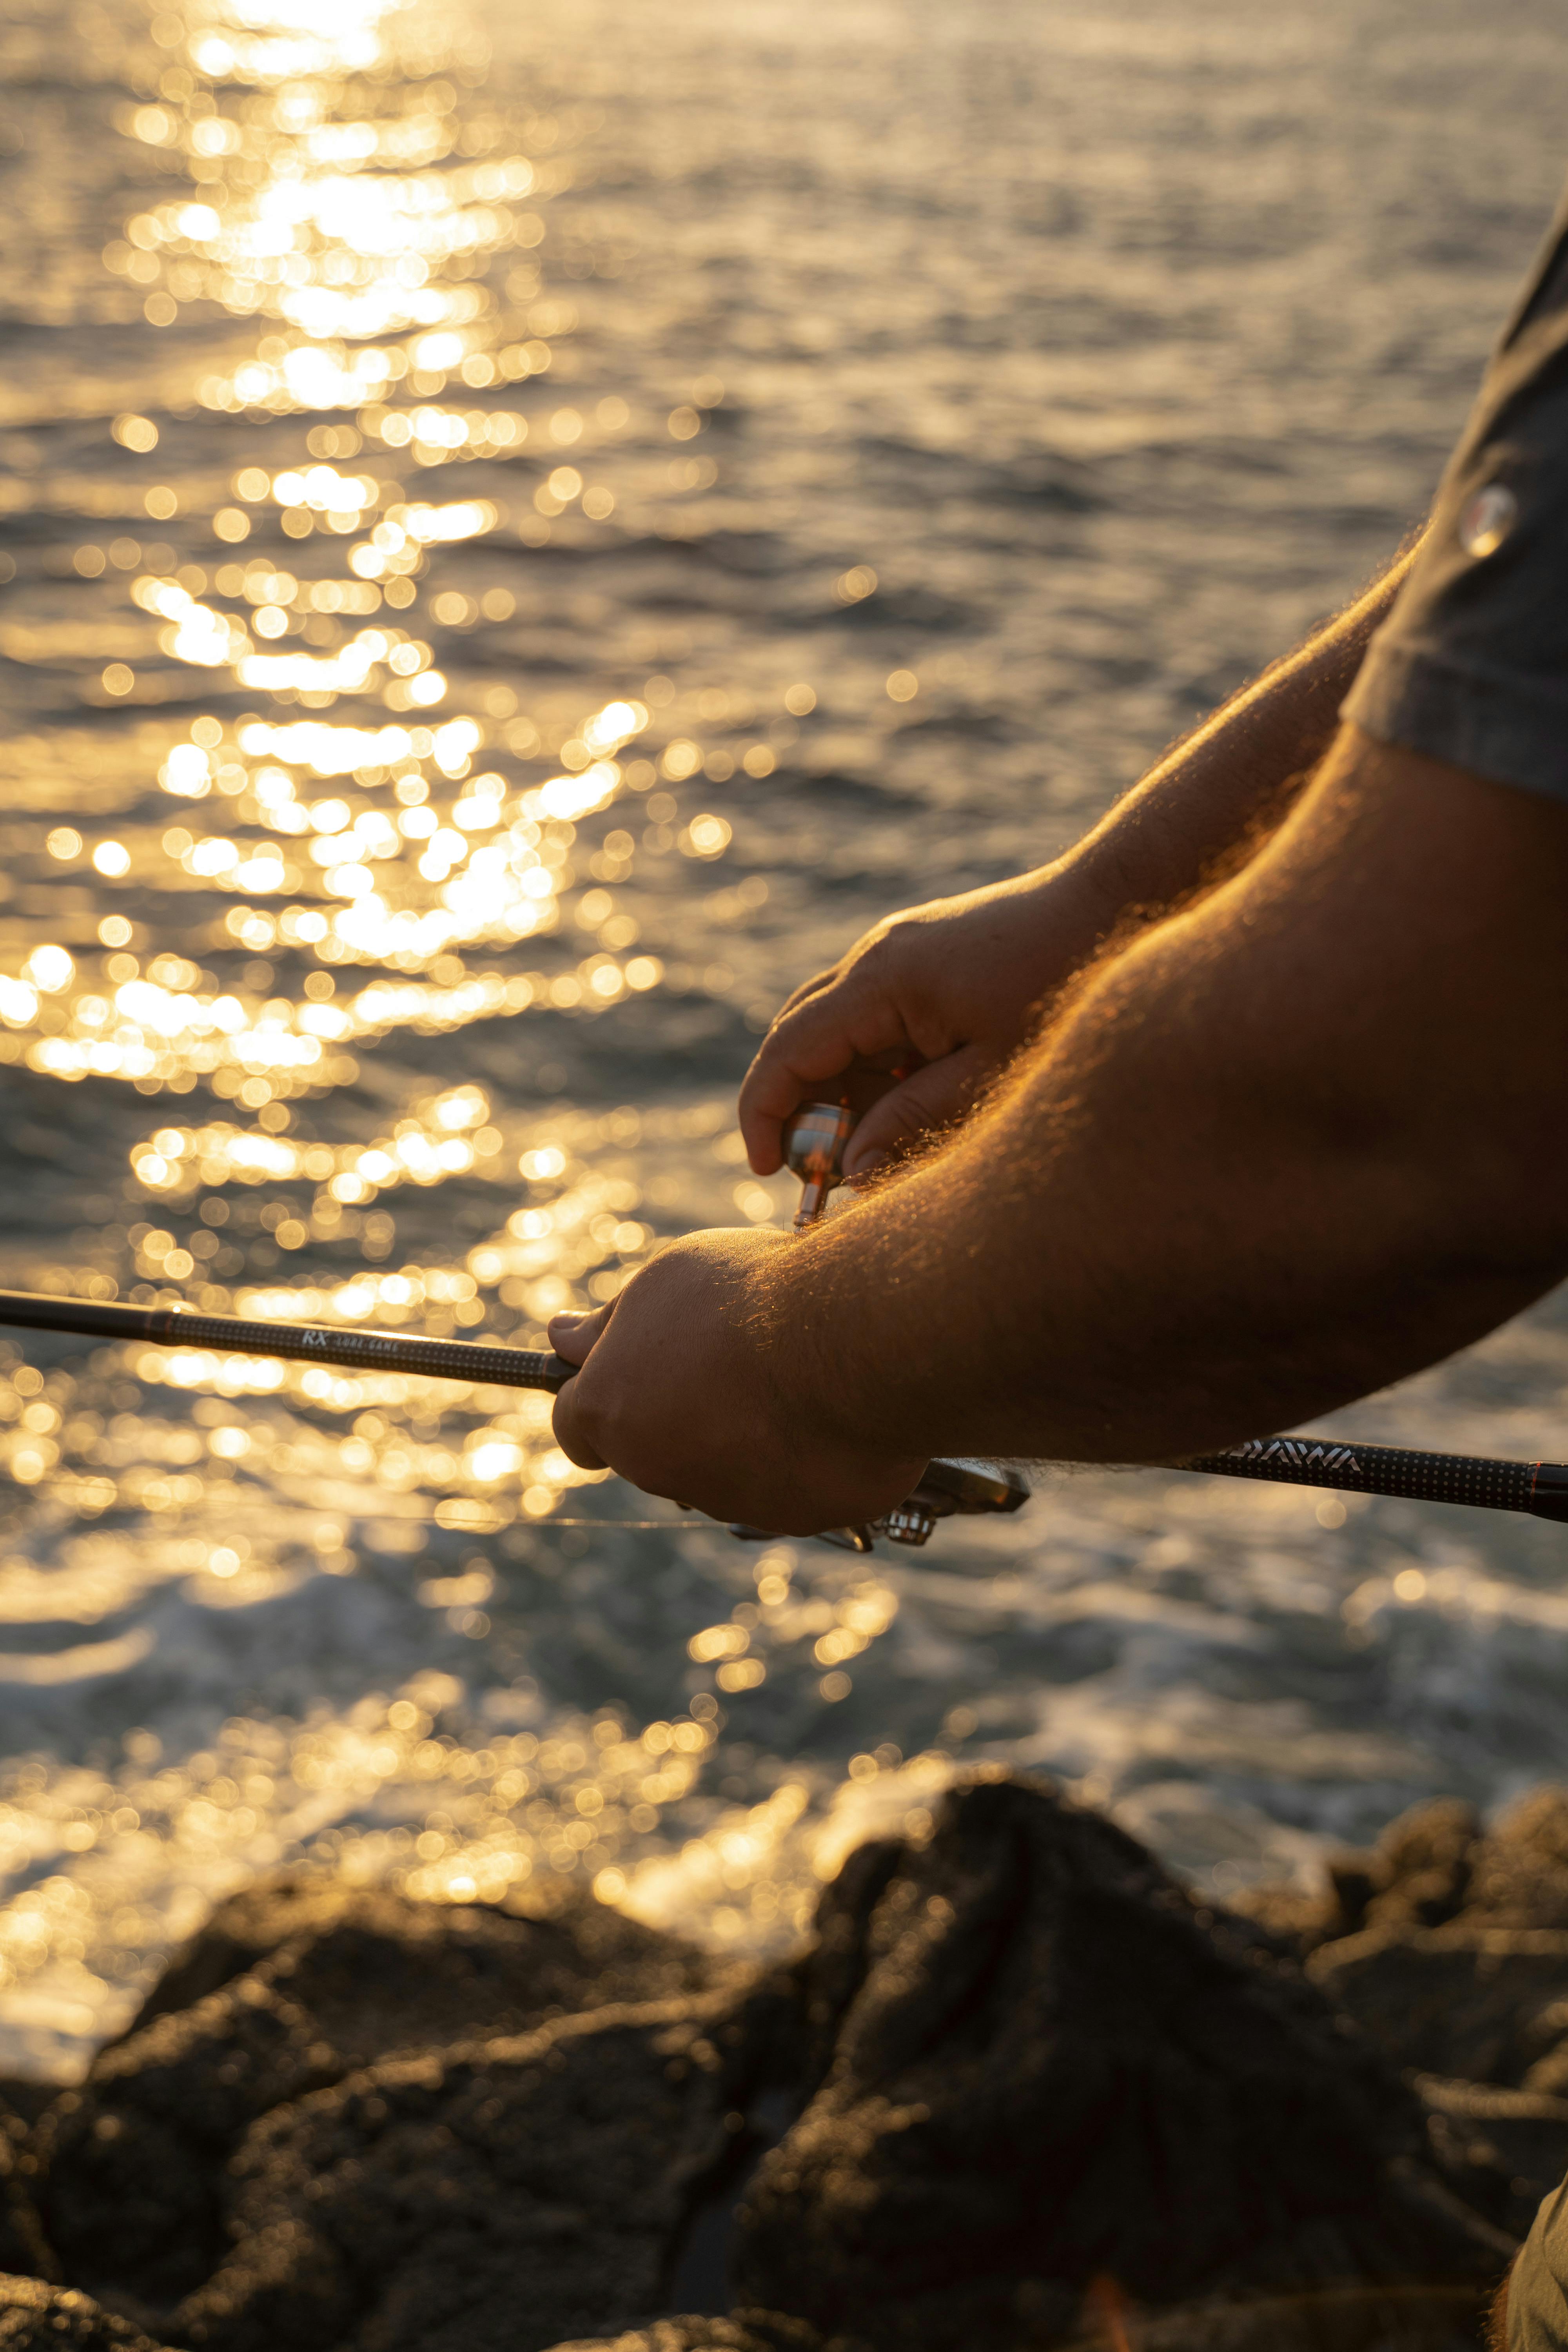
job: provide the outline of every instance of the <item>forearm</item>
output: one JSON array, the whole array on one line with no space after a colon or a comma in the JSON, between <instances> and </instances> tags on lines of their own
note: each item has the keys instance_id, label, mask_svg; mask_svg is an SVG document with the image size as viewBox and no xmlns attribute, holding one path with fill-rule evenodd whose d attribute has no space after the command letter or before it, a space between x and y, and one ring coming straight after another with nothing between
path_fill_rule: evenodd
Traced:
<instances>
[{"instance_id":1,"label":"forearm","mask_svg":"<svg viewBox=\"0 0 1568 2352\"><path fill-rule=\"evenodd\" d=\"M1363 744L1348 749L1260 858L1200 905L1146 932L1092 982L1058 1028L1023 1059L1008 1089L938 1155L761 1270L752 1302L779 1393L873 1444L1083 1459L1170 1459L1315 1414L1442 1355L1493 1326L1555 1280L1568 1255L1560 1170L1568 1143L1552 1087L1558 977L1568 979L1568 929L1559 909L1567 819L1552 805ZM1443 824L1445 780L1482 799L1487 824ZM1371 790L1393 765L1400 791Z\"/></svg>"},{"instance_id":2,"label":"forearm","mask_svg":"<svg viewBox=\"0 0 1568 2352\"><path fill-rule=\"evenodd\" d=\"M1233 697L1163 757L1058 864L1058 871L1096 906L1155 913L1173 907L1237 866L1285 815L1335 737L1340 706L1357 675L1369 641L1393 605L1420 542L1417 539L1355 603Z\"/></svg>"},{"instance_id":3,"label":"forearm","mask_svg":"<svg viewBox=\"0 0 1568 2352\"><path fill-rule=\"evenodd\" d=\"M761 1046L740 1095L742 1124L753 1170L764 1176L782 1164L782 1123L824 1087L858 1089L865 1117L845 1162L855 1176L964 1118L1073 982L1118 945L1246 865L1286 814L1332 734L1340 701L1407 569L1403 560L1358 604L1241 694L1170 755L1081 843L1054 864L975 891L892 914L793 994Z\"/></svg>"}]
</instances>

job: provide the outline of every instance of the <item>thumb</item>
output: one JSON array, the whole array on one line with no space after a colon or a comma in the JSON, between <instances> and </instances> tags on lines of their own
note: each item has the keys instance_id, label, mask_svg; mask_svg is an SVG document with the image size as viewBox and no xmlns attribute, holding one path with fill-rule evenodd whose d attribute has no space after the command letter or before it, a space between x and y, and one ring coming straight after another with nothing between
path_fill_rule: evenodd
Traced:
<instances>
[{"instance_id":1,"label":"thumb","mask_svg":"<svg viewBox=\"0 0 1568 2352\"><path fill-rule=\"evenodd\" d=\"M971 1106L986 1072L985 1056L972 1045L926 1064L877 1100L859 1120L844 1152L845 1176L866 1175L883 1161L905 1157L940 1130L963 1118Z\"/></svg>"},{"instance_id":2,"label":"thumb","mask_svg":"<svg viewBox=\"0 0 1568 2352\"><path fill-rule=\"evenodd\" d=\"M578 1367L584 1363L613 1315L615 1301L593 1312L563 1311L552 1318L546 1329L552 1349L565 1361Z\"/></svg>"}]
</instances>

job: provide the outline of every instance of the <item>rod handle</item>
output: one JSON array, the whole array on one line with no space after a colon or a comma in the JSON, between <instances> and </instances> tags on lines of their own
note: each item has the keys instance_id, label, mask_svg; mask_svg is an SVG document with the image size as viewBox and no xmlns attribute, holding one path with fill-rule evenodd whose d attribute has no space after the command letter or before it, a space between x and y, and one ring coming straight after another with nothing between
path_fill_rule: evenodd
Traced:
<instances>
[{"instance_id":1,"label":"rod handle","mask_svg":"<svg viewBox=\"0 0 1568 2352\"><path fill-rule=\"evenodd\" d=\"M1568 1465L1462 1455L1288 1434L1252 1440L1217 1454L1191 1458L1178 1466L1194 1471L1270 1482L1518 1512L1568 1523Z\"/></svg>"}]
</instances>

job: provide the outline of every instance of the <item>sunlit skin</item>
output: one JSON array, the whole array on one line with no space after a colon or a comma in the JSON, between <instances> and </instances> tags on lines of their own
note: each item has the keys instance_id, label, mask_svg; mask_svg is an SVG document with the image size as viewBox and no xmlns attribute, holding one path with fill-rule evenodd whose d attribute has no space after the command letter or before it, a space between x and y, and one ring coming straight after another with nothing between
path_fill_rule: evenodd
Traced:
<instances>
[{"instance_id":1,"label":"sunlit skin","mask_svg":"<svg viewBox=\"0 0 1568 2352\"><path fill-rule=\"evenodd\" d=\"M698 1235L661 1255L608 1309L552 1325L552 1344L585 1369L555 1408L563 1450L716 1511L790 1530L877 1515L908 1486L911 1465L939 1452L1105 1461L1170 1461L1320 1413L1449 1353L1543 1293L1568 1265L1562 1104L1542 1076L1557 1051L1559 978L1568 982L1564 817L1552 804L1342 730L1309 785L1229 877L1169 914L1135 894L1133 935L1093 961L952 1139L806 1237ZM1139 833L1184 836L1213 862L1215 805L1274 814L1285 782L1318 749L1312 724L1275 731L1273 759L1233 774L1201 736L1192 770L1178 760L1125 820ZM826 1076L836 1000L845 1010L837 1065L898 1040L856 1026L864 999L852 957L810 1000L813 1070ZM807 1088L783 1049L763 1046L749 1101L754 1165L774 1164L777 1119ZM1116 926L1111 904L1086 924L1072 859L1034 889L1039 936L1060 905L1072 962ZM974 989L973 964L946 953L941 920L919 986L928 999ZM949 1022L952 1059L936 1101L962 1108L976 1060L961 1005ZM1310 686L1288 668L1274 691L1316 715ZM979 1037L982 1063L1005 1058L1001 1024ZM1104 861L1115 817L1084 853ZM1016 997L1041 991L1039 963Z\"/></svg>"},{"instance_id":2,"label":"sunlit skin","mask_svg":"<svg viewBox=\"0 0 1568 2352\"><path fill-rule=\"evenodd\" d=\"M781 1123L848 1066L861 1076L907 1069L865 1108L845 1150L845 1175L864 1178L886 1160L903 1156L966 1115L1089 961L1242 864L1283 818L1334 737L1340 704L1374 629L1388 611L1415 555L1412 548L1342 614L1230 701L1164 759L1064 859L1012 880L893 915L853 945L843 959L796 989L773 1022L741 1090L740 1116L753 1167L766 1173L781 1165Z\"/></svg>"}]
</instances>

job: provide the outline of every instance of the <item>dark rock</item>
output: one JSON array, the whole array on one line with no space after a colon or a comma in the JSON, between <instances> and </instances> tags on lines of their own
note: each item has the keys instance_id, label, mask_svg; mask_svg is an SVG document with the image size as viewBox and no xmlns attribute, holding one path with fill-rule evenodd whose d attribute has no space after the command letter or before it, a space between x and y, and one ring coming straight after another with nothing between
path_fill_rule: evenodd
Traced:
<instances>
[{"instance_id":1,"label":"dark rock","mask_svg":"<svg viewBox=\"0 0 1568 2352\"><path fill-rule=\"evenodd\" d=\"M62 2274L59 2262L47 2242L32 2189L36 2166L27 2144L26 2127L19 2116L0 2114L0 2275L12 2273L58 2282Z\"/></svg>"},{"instance_id":2,"label":"dark rock","mask_svg":"<svg viewBox=\"0 0 1568 2352\"><path fill-rule=\"evenodd\" d=\"M1367 1912L1379 1892L1379 1876L1374 1857L1363 1858L1352 1853L1331 1857L1326 1868L1336 1934L1356 1933L1365 1923Z\"/></svg>"},{"instance_id":3,"label":"dark rock","mask_svg":"<svg viewBox=\"0 0 1568 2352\"><path fill-rule=\"evenodd\" d=\"M698 1952L584 1898L529 1916L484 1906L448 1907L339 1890L320 1901L287 1883L221 1907L211 1931L177 1958L173 1975L186 1989L207 1982L238 1951L252 1956L268 1924L283 1937L253 1968L181 2010L164 2009L157 1988L135 2032L101 2052L82 2088L61 2095L43 2117L32 2140L43 2226L72 2280L150 2318L160 2315L209 2274L225 2250L220 2197L226 2163L256 2118L377 2059L527 2028L617 2001L667 1998L711 1982L722 1972Z\"/></svg>"},{"instance_id":4,"label":"dark rock","mask_svg":"<svg viewBox=\"0 0 1568 2352\"><path fill-rule=\"evenodd\" d=\"M1524 2074L1522 2086L1525 2090L1556 2097L1568 2097L1568 2002L1555 2001L1535 2018L1532 2038L1562 2034L1542 2058L1537 2059Z\"/></svg>"},{"instance_id":5,"label":"dark rock","mask_svg":"<svg viewBox=\"0 0 1568 2352\"><path fill-rule=\"evenodd\" d=\"M224 2163L250 2122L272 2107L342 2074L345 2066L329 2043L315 2040L309 2018L253 1973L209 1995L187 2011L157 2017L138 2034L101 2053L84 2089L63 2093L40 2124L34 2142L44 2223L71 2277L100 2295L131 2293L152 2306L171 2305L209 2273L224 2250L219 2198Z\"/></svg>"},{"instance_id":6,"label":"dark rock","mask_svg":"<svg viewBox=\"0 0 1568 2352\"><path fill-rule=\"evenodd\" d=\"M695 2000L562 2019L535 2034L380 2066L268 2117L255 2129L233 2165L232 2254L173 2319L176 2342L229 2352L541 2352L565 2335L627 2324L658 2306L667 2263L692 2180L712 2162L729 2109L724 2067Z\"/></svg>"},{"instance_id":7,"label":"dark rock","mask_svg":"<svg viewBox=\"0 0 1568 2352\"><path fill-rule=\"evenodd\" d=\"M208 1994L238 1977L300 1933L335 1924L356 1906L356 1896L333 1883L285 1877L262 1881L219 1904L200 1930L173 1955L132 2021L116 2040L129 2041L157 2017L191 2008Z\"/></svg>"},{"instance_id":8,"label":"dark rock","mask_svg":"<svg viewBox=\"0 0 1568 2352\"><path fill-rule=\"evenodd\" d=\"M725 1966L674 1937L661 1935L582 1895L527 1914L480 1906L448 1907L391 1895L360 1896L335 1925L289 1941L268 1965L266 1975L311 2016L319 2031L354 2064L470 2038L523 2032L552 2016L574 2014L609 2005L665 2000L749 1979L752 1970Z\"/></svg>"},{"instance_id":9,"label":"dark rock","mask_svg":"<svg viewBox=\"0 0 1568 2352\"><path fill-rule=\"evenodd\" d=\"M0 2123L15 2137L23 2137L37 2122L57 2095L58 2086L51 2082L34 2079L0 2078Z\"/></svg>"},{"instance_id":10,"label":"dark rock","mask_svg":"<svg viewBox=\"0 0 1568 2352\"><path fill-rule=\"evenodd\" d=\"M869 1940L871 1925L882 1899L905 1858L907 1848L900 1839L869 1841L848 1854L837 1878L825 1888L817 1905L812 1944L795 1972L799 2007L798 2083L802 2104L819 2086L832 2066L840 2027L863 1984L872 1960Z\"/></svg>"},{"instance_id":11,"label":"dark rock","mask_svg":"<svg viewBox=\"0 0 1568 2352\"><path fill-rule=\"evenodd\" d=\"M949 1792L930 1842L864 1845L823 1895L812 1945L797 1962L762 1973L717 1964L588 1900L529 1916L279 1883L221 1909L153 1997L140 2024L43 2116L17 2168L19 2229L37 2205L68 2278L127 2316L121 2332L62 2340L191 2352L982 2352L1105 2351L1127 2339L1145 2352L1458 2352L1511 2249L1535 2179L1552 2169L1568 2105L1537 2091L1399 2079L1400 2063L1453 2078L1482 2060L1522 2080L1568 2036L1568 1933L1477 1925L1470 1911L1483 1885L1510 1903L1554 1886L1550 1808L1494 1863L1469 1814L1426 1807L1358 1860L1288 1933L1196 1903L1131 1839L1042 1786L992 1773ZM681 2255L712 2221L717 2281L740 2173L768 2140L732 2228L729 2316L656 2317L673 2302L698 2300ZM65 2307L38 2284L25 2322L47 2330Z\"/></svg>"},{"instance_id":12,"label":"dark rock","mask_svg":"<svg viewBox=\"0 0 1568 2352\"><path fill-rule=\"evenodd\" d=\"M1337 1859L1329 1864L1327 1885L1309 1890L1289 1884L1266 1883L1242 1891L1229 1904L1236 1916L1250 1920L1299 1959L1307 1957L1327 1940L1351 1934L1364 1916L1365 1897L1362 1895L1352 1914L1340 1909L1336 1885L1342 1864ZM1357 1857L1343 1857L1344 1870L1362 1877Z\"/></svg>"},{"instance_id":13,"label":"dark rock","mask_svg":"<svg viewBox=\"0 0 1568 2352\"><path fill-rule=\"evenodd\" d=\"M1439 1800L1413 1809L1393 1822L1370 1853L1347 1852L1329 1858L1323 1888L1312 1895L1289 1887L1265 1886L1249 1890L1233 1907L1290 1939L1303 1957L1327 1942L1355 1935L1372 1924L1389 1929L1436 1927L1459 1915L1468 1904L1483 1837L1481 1822L1473 1807L1460 1800Z\"/></svg>"},{"instance_id":14,"label":"dark rock","mask_svg":"<svg viewBox=\"0 0 1568 2352\"><path fill-rule=\"evenodd\" d=\"M1420 2104L1371 2046L1341 2024L1293 1962L1253 1924L1198 1906L1129 1836L1038 1787L1000 1779L949 1792L931 1843L860 1857L858 1892L801 1971L805 2011L819 2032L836 2011L831 2054L816 2097L758 2171L742 2211L737 2275L742 2304L797 2314L826 2336L863 2336L882 2352L952 2352L982 2343L1012 2347L1071 2341L1092 2282L1106 2277L1144 2311L1348 2293L1370 2312L1412 2281L1451 2292L1443 2328L1500 2273L1511 2243L1454 2197L1428 2153Z\"/></svg>"},{"instance_id":15,"label":"dark rock","mask_svg":"<svg viewBox=\"0 0 1568 2352\"><path fill-rule=\"evenodd\" d=\"M1313 1895L1269 1885L1247 1891L1235 1907L1289 1938L1303 1955L1373 1927L1393 1931L1434 1927L1459 1920L1495 1927L1568 1929L1568 1790L1545 1788L1531 1792L1485 1831L1473 1807L1458 1800L1441 1800L1414 1808L1390 1824L1373 1851L1331 1857L1324 1886Z\"/></svg>"},{"instance_id":16,"label":"dark rock","mask_svg":"<svg viewBox=\"0 0 1568 2352\"><path fill-rule=\"evenodd\" d=\"M279 1983L351 2064L479 2033L521 2032L553 2011L563 2014L614 2001L670 1998L715 1981L714 1963L676 1938L661 1936L583 1895L527 1908L420 1904L387 1892L361 1893L284 1878L260 1885L219 1906L207 1926L174 1958L125 2040L159 2015L184 2009L262 1962L267 1981Z\"/></svg>"},{"instance_id":17,"label":"dark rock","mask_svg":"<svg viewBox=\"0 0 1568 2352\"><path fill-rule=\"evenodd\" d=\"M1476 1856L1483 1836L1479 1816L1471 1805L1458 1800L1442 1800L1414 1810L1394 1822L1380 1840L1373 1856L1373 1889L1364 1912L1367 1926L1380 1928L1437 1927L1465 1910ZM1348 1886L1342 1881L1342 1903Z\"/></svg>"},{"instance_id":18,"label":"dark rock","mask_svg":"<svg viewBox=\"0 0 1568 2352\"><path fill-rule=\"evenodd\" d=\"M1543 2197L1557 2186L1568 2169L1568 2101L1533 2091L1424 2075L1415 2083L1427 2110L1429 2132L1436 2159L1468 2200L1513 2237L1523 2238Z\"/></svg>"},{"instance_id":19,"label":"dark rock","mask_svg":"<svg viewBox=\"0 0 1568 2352\"><path fill-rule=\"evenodd\" d=\"M1450 2290L1350 2292L1317 2304L1307 2295L1247 2303L1206 2303L1155 2314L1126 2314L1134 2334L1102 2307L1084 2332L1059 2339L1060 2352L1121 2352L1135 2344L1137 2352L1477 2352L1469 2298ZM780 2315L746 2311L726 2319L684 2317L659 2321L635 2332L561 2345L551 2352L875 2352L862 2339L838 2335L828 2340ZM974 2352L1015 2352L1020 2339L1012 2336L974 2347Z\"/></svg>"},{"instance_id":20,"label":"dark rock","mask_svg":"<svg viewBox=\"0 0 1568 2352\"><path fill-rule=\"evenodd\" d=\"M1568 1928L1568 1790L1544 1787L1531 1793L1499 1819L1474 1858L1467 1916L1481 1916L1500 1926Z\"/></svg>"},{"instance_id":21,"label":"dark rock","mask_svg":"<svg viewBox=\"0 0 1568 2352\"><path fill-rule=\"evenodd\" d=\"M1399 2068L1517 2086L1563 2032L1559 2005L1568 1999L1568 1930L1492 1927L1460 1919L1436 1930L1373 1928L1320 1948L1307 1962L1309 1975L1339 2011L1356 2023Z\"/></svg>"},{"instance_id":22,"label":"dark rock","mask_svg":"<svg viewBox=\"0 0 1568 2352\"><path fill-rule=\"evenodd\" d=\"M1531 1793L1484 1832L1471 1809L1456 1801L1418 1807L1392 1824L1373 1853L1331 1865L1328 1889L1291 1922L1278 1890L1259 1890L1247 1904L1252 1915L1293 1932L1317 1981L1403 2067L1558 2095L1568 2095L1568 1790L1546 1788Z\"/></svg>"},{"instance_id":23,"label":"dark rock","mask_svg":"<svg viewBox=\"0 0 1568 2352\"><path fill-rule=\"evenodd\" d=\"M53 2287L29 2276L0 2276L0 2352L161 2352L161 2348L128 2321L100 2309L88 2296L73 2290Z\"/></svg>"},{"instance_id":24,"label":"dark rock","mask_svg":"<svg viewBox=\"0 0 1568 2352\"><path fill-rule=\"evenodd\" d=\"M646 2328L621 2334L613 2338L580 2339L551 2348L551 2352L829 2352L819 2335L805 2324L779 2314L745 2311L726 2317L682 2315L657 2320ZM835 2337L830 2352L871 2352L871 2348L842 2336Z\"/></svg>"}]
</instances>

